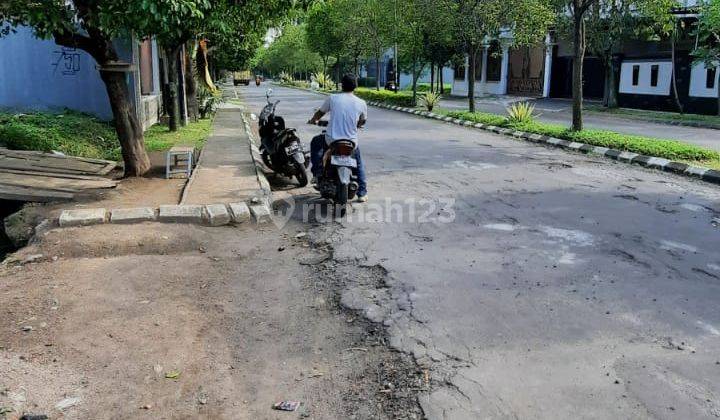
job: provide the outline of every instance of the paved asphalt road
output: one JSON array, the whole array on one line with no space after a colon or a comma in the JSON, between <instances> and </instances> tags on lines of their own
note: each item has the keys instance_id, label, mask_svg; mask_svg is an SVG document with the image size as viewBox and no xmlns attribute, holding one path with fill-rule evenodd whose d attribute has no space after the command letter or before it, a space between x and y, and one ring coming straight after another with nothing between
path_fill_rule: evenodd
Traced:
<instances>
[{"instance_id":1,"label":"paved asphalt road","mask_svg":"<svg viewBox=\"0 0 720 420\"><path fill-rule=\"evenodd\" d=\"M371 107L368 124L360 142L370 179L370 202L357 206L349 221L317 228L334 232L335 261L386 273L375 289L349 284L342 301L389 327L390 345L413 354L420 365L432 367L433 392L419 396L428 418L615 419L661 418L674 419L718 418L720 412L720 229L712 220L720 215L720 189L709 184L594 157L546 148L505 137ZM307 142L318 129L304 124L323 97L301 91L275 88L279 111ZM256 113L261 109L264 88L238 89ZM403 206L403 221L387 220L387 203ZM415 216L423 215L425 220L408 221L412 201L417 204ZM429 205L445 198L454 204Z\"/></svg>"},{"instance_id":2,"label":"paved asphalt road","mask_svg":"<svg viewBox=\"0 0 720 420\"><path fill-rule=\"evenodd\" d=\"M586 128L603 129L609 129L622 133L648 136L652 137L678 140L715 150L720 151L720 130L663 124L631 119L595 112L584 112L584 123ZM572 105L570 101L559 99L550 99L536 101L536 111L539 115L538 119L544 122L560 124L570 126L572 121ZM513 97L505 96L500 98L478 98L476 104L477 110L501 115L505 115L507 105L513 101ZM467 98L452 97L441 101L441 107L448 109L467 109Z\"/></svg>"}]
</instances>

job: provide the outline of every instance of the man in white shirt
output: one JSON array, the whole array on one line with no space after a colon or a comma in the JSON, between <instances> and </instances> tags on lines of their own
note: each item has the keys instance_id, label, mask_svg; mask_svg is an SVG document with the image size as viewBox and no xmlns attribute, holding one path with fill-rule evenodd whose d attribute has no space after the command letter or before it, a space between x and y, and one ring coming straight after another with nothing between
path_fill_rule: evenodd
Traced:
<instances>
[{"instance_id":1,"label":"man in white shirt","mask_svg":"<svg viewBox=\"0 0 720 420\"><path fill-rule=\"evenodd\" d=\"M358 193L357 191L358 201L363 202L367 201L367 187L365 170L358 145L358 129L365 124L367 117L367 105L365 101L355 96L353 92L356 87L354 75L348 74L341 79L342 93L330 95L320 108L307 123L316 124L326 113L330 112L330 119L325 136L316 136L311 142L311 159L313 176L317 179L322 173L322 157L328 145L337 140L349 140L356 144L354 155L357 161Z\"/></svg>"}]
</instances>

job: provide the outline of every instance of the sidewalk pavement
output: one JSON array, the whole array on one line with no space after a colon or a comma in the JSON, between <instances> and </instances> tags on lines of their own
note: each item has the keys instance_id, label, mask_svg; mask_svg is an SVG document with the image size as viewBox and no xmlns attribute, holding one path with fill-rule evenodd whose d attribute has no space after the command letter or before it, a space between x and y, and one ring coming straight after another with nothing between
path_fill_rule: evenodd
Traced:
<instances>
[{"instance_id":1,"label":"sidewalk pavement","mask_svg":"<svg viewBox=\"0 0 720 420\"><path fill-rule=\"evenodd\" d=\"M630 134L677 140L714 150L720 151L720 130L664 124L638 120L633 120L616 116L585 112L584 117L585 128L604 129L626 134ZM513 96L497 96L497 97L476 98L476 111L505 115L507 106L515 101L531 100L535 103L539 121L570 126L572 119L572 103L566 100L558 99L543 99L535 100ZM455 97L441 99L440 106L445 109L456 110L467 110L468 104L467 98Z\"/></svg>"},{"instance_id":2,"label":"sidewalk pavement","mask_svg":"<svg viewBox=\"0 0 720 420\"><path fill-rule=\"evenodd\" d=\"M181 204L200 204L244 202L251 198L264 196L264 192L259 181L252 155L250 145L250 140L244 126L242 116L243 109L240 105L225 104L218 110L213 123L212 134L208 139L203 149L196 168L182 197Z\"/></svg>"}]
</instances>

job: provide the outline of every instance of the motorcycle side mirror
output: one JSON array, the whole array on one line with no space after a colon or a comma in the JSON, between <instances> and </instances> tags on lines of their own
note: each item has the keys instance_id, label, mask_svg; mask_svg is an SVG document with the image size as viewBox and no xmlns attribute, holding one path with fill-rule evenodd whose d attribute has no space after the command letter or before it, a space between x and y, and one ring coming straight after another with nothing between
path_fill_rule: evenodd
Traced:
<instances>
[{"instance_id":1,"label":"motorcycle side mirror","mask_svg":"<svg viewBox=\"0 0 720 420\"><path fill-rule=\"evenodd\" d=\"M266 90L266 98L269 100L270 97L272 96L273 92L272 88L270 88Z\"/></svg>"}]
</instances>

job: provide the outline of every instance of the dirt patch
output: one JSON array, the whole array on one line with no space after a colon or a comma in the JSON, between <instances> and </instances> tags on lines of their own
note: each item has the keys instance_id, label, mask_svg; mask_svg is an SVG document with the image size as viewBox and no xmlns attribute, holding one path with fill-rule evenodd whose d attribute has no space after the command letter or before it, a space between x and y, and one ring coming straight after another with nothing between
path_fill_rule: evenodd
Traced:
<instances>
[{"instance_id":1,"label":"dirt patch","mask_svg":"<svg viewBox=\"0 0 720 420\"><path fill-rule=\"evenodd\" d=\"M112 189L93 190L78 194L74 200L70 202L51 203L44 206L44 212L47 218L58 217L60 210L71 208L110 208L155 207L165 204L178 204L188 179L180 177L165 179L165 152L151 152L149 154L151 162L151 169L144 177L121 179L117 186ZM115 176L121 176L117 172Z\"/></svg>"},{"instance_id":2,"label":"dirt patch","mask_svg":"<svg viewBox=\"0 0 720 420\"><path fill-rule=\"evenodd\" d=\"M338 303L343 282L312 265L298 264L323 249L313 250L305 236L295 237L302 226L292 223L281 233L270 227L259 231L253 227L219 228L151 223L131 226L109 225L51 231L26 252L39 252L51 257L41 262L0 268L0 407L12 410L5 416L14 420L24 413L48 414L52 418L206 418L229 419L287 418L418 418L421 414L413 397L424 375L405 355L388 350L382 325L370 323ZM280 400L297 400L303 403L297 414L272 411L271 405Z\"/></svg>"}]
</instances>

